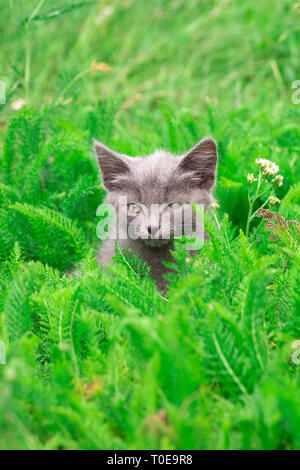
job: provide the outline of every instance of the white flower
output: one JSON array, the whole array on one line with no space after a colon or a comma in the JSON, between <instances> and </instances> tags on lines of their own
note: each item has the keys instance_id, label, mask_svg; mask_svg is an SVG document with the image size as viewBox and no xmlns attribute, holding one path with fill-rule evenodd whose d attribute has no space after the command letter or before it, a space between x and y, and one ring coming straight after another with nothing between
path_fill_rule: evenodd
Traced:
<instances>
[{"instance_id":1,"label":"white flower","mask_svg":"<svg viewBox=\"0 0 300 470\"><path fill-rule=\"evenodd\" d=\"M262 169L264 177L265 176L273 176L277 174L279 170L279 166L269 160L261 158L258 159L256 159L255 162L258 167Z\"/></svg>"},{"instance_id":2,"label":"white flower","mask_svg":"<svg viewBox=\"0 0 300 470\"><path fill-rule=\"evenodd\" d=\"M247 178L247 179L248 184L251 184L257 181L257 177L256 179L253 174L248 173Z\"/></svg>"},{"instance_id":3,"label":"white flower","mask_svg":"<svg viewBox=\"0 0 300 470\"><path fill-rule=\"evenodd\" d=\"M213 201L211 205L211 208L216 209L220 208L220 205L215 201Z\"/></svg>"},{"instance_id":4,"label":"white flower","mask_svg":"<svg viewBox=\"0 0 300 470\"><path fill-rule=\"evenodd\" d=\"M270 182L274 185L279 186L279 187L283 185L283 176L281 175L276 175L274 179Z\"/></svg>"},{"instance_id":5,"label":"white flower","mask_svg":"<svg viewBox=\"0 0 300 470\"><path fill-rule=\"evenodd\" d=\"M279 204L281 202L280 199L274 196L270 196L268 199L269 204L274 205Z\"/></svg>"}]
</instances>

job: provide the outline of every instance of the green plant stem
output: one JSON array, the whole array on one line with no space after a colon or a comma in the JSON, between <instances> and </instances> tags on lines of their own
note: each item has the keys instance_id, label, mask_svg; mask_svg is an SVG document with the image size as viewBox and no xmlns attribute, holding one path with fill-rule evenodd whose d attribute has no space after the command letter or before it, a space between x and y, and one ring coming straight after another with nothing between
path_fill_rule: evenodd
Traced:
<instances>
[{"instance_id":1,"label":"green plant stem","mask_svg":"<svg viewBox=\"0 0 300 470\"><path fill-rule=\"evenodd\" d=\"M28 22L31 22L32 20L38 13L43 4L44 4L45 0L40 0L40 1L36 7L32 12L28 20Z\"/></svg>"},{"instance_id":2,"label":"green plant stem","mask_svg":"<svg viewBox=\"0 0 300 470\"><path fill-rule=\"evenodd\" d=\"M245 234L247 238L249 235L249 233L251 218L253 206L254 205L250 203L249 206L248 216L246 225L246 229Z\"/></svg>"},{"instance_id":3,"label":"green plant stem","mask_svg":"<svg viewBox=\"0 0 300 470\"><path fill-rule=\"evenodd\" d=\"M217 226L220 231L221 227L215 212L213 209L212 213L215 220Z\"/></svg>"},{"instance_id":4,"label":"green plant stem","mask_svg":"<svg viewBox=\"0 0 300 470\"><path fill-rule=\"evenodd\" d=\"M263 205L259 207L251 216L250 221L254 218L259 210L265 207L268 202L268 199L266 199L266 201L262 204Z\"/></svg>"},{"instance_id":5,"label":"green plant stem","mask_svg":"<svg viewBox=\"0 0 300 470\"><path fill-rule=\"evenodd\" d=\"M88 68L83 70L76 75L63 89L59 94L57 98L54 103L54 106L60 105L63 100L65 93L79 80L89 73L90 73L90 67Z\"/></svg>"}]
</instances>

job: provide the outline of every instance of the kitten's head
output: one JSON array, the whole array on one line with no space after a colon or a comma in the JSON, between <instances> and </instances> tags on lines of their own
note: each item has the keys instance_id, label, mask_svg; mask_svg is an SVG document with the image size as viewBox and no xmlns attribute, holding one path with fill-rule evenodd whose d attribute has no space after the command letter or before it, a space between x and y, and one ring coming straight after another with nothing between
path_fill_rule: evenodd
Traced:
<instances>
[{"instance_id":1,"label":"kitten's head","mask_svg":"<svg viewBox=\"0 0 300 470\"><path fill-rule=\"evenodd\" d=\"M170 241L176 234L176 229L182 224L185 217L185 222L190 223L191 229L195 221L194 216L190 216L190 222L185 216L186 208L191 206L191 202L203 205L206 210L212 202L212 191L216 180L217 154L217 143L210 137L205 137L184 155L175 156L165 151L159 150L146 157L130 157L113 151L98 141L93 141L102 174L103 183L108 192L108 202L113 205L127 226L132 225L138 234L137 238L143 239L147 245L159 246ZM124 205L119 202L125 200L125 195L128 202ZM181 210L181 215L177 216Z\"/></svg>"}]
</instances>

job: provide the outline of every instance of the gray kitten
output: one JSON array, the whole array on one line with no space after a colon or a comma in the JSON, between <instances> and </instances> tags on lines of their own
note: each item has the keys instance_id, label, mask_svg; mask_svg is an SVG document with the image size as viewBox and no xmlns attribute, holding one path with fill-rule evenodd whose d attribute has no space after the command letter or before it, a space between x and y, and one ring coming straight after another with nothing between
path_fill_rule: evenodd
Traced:
<instances>
[{"instance_id":1,"label":"gray kitten","mask_svg":"<svg viewBox=\"0 0 300 470\"><path fill-rule=\"evenodd\" d=\"M217 143L210 137L206 137L195 145L189 152L181 156L175 156L163 150L159 150L146 157L131 157L116 153L98 141L93 141L102 174L104 185L108 192L107 200L116 210L118 223L122 219L129 228L131 222L137 229L137 239L127 238L119 241L121 246L130 248L149 264L154 278L160 290L165 290L166 282L163 276L168 270L161 261L174 261L170 251L173 247L173 239L176 228L183 223L184 213L176 219L175 214L182 207L190 207L191 200L197 204L202 204L206 211L212 202L212 190L216 182L217 152ZM111 263L115 248L115 240L109 239L104 243L97 256L98 262L102 264ZM195 226L195 212L187 221L191 229ZM128 205L120 205L120 196L127 199ZM150 206L156 207L155 211L150 210ZM192 249L191 256L197 253ZM204 232L204 238L208 237Z\"/></svg>"}]
</instances>

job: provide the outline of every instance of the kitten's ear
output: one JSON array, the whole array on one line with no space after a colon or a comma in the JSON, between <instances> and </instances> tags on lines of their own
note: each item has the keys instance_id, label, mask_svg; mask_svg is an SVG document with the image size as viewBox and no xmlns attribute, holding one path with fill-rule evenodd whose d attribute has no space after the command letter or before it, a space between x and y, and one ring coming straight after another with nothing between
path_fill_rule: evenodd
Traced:
<instances>
[{"instance_id":1,"label":"kitten's ear","mask_svg":"<svg viewBox=\"0 0 300 470\"><path fill-rule=\"evenodd\" d=\"M195 183L197 187L210 190L214 186L216 177L216 170L218 157L217 152L217 145L214 139L210 137L206 137L199 142L183 157L179 166L180 172L189 173L191 179L190 181Z\"/></svg>"},{"instance_id":2,"label":"kitten's ear","mask_svg":"<svg viewBox=\"0 0 300 470\"><path fill-rule=\"evenodd\" d=\"M103 177L103 183L105 187L109 190L118 189L120 185L119 182L122 177L130 172L128 164L129 157L124 156L117 153L107 147L98 141L94 139L94 147L95 151L100 167Z\"/></svg>"}]
</instances>

